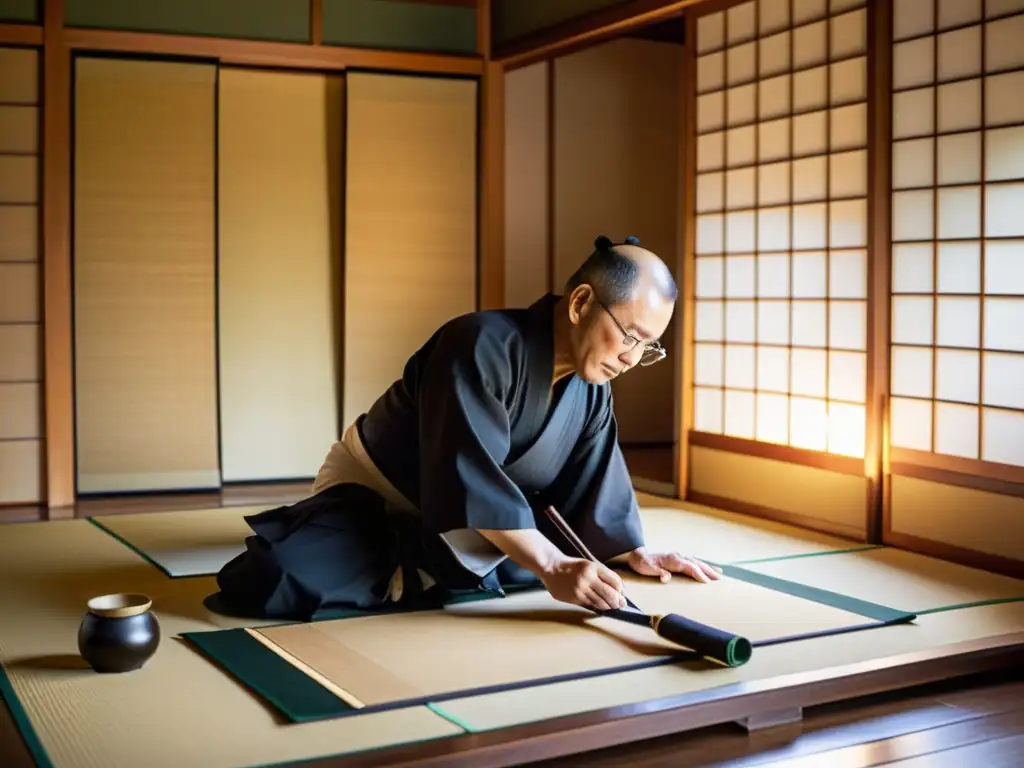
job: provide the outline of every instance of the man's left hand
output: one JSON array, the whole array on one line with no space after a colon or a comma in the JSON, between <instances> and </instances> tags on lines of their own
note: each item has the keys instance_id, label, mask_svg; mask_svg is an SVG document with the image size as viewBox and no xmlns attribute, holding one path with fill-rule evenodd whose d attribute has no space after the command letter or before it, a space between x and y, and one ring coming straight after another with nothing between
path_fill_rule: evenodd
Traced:
<instances>
[{"instance_id":1,"label":"man's left hand","mask_svg":"<svg viewBox=\"0 0 1024 768\"><path fill-rule=\"evenodd\" d=\"M640 575L657 577L663 582L669 581L674 573L685 574L700 582L708 582L719 579L722 572L719 568L704 563L692 557L684 556L676 552L662 553L652 553L643 548L631 551L626 561L630 568Z\"/></svg>"}]
</instances>

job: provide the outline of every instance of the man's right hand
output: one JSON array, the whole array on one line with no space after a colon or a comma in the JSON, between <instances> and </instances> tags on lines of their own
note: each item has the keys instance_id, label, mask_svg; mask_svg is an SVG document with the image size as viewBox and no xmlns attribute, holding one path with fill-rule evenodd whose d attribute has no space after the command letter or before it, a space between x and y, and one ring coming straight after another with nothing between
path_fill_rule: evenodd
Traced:
<instances>
[{"instance_id":1,"label":"man's right hand","mask_svg":"<svg viewBox=\"0 0 1024 768\"><path fill-rule=\"evenodd\" d=\"M626 601L622 592L623 586L620 578L613 570L602 564L579 558L565 558L556 561L540 575L542 582L554 598L560 601L599 611L626 607Z\"/></svg>"}]
</instances>

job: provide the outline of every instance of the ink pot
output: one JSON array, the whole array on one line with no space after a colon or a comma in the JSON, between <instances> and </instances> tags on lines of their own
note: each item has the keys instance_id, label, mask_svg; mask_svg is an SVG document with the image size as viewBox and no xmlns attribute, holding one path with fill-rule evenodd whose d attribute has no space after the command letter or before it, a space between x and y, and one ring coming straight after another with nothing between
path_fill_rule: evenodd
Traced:
<instances>
[{"instance_id":1,"label":"ink pot","mask_svg":"<svg viewBox=\"0 0 1024 768\"><path fill-rule=\"evenodd\" d=\"M81 656L97 673L122 673L139 669L155 654L160 641L160 627L155 615L151 612L152 600L144 594L118 593L96 597L88 601L88 610L80 625L78 635L78 645Z\"/></svg>"}]
</instances>

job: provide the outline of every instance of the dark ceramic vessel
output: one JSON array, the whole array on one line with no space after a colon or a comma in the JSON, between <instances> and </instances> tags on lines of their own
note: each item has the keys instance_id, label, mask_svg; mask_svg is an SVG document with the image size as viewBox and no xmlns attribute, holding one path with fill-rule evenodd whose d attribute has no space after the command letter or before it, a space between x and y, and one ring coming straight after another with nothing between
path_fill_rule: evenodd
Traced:
<instances>
[{"instance_id":1,"label":"dark ceramic vessel","mask_svg":"<svg viewBox=\"0 0 1024 768\"><path fill-rule=\"evenodd\" d=\"M146 595L132 594L113 594L91 599L88 604L88 611L80 625L78 636L78 645L81 656L98 673L121 673L139 669L155 654L160 641L160 629L158 621L151 611L152 601Z\"/></svg>"}]
</instances>

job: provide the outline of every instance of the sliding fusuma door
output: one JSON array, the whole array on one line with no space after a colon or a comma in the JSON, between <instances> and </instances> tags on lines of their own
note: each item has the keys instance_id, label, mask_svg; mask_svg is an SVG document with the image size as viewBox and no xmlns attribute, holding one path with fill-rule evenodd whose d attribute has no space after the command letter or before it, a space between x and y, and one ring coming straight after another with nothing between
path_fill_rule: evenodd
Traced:
<instances>
[{"instance_id":1,"label":"sliding fusuma door","mask_svg":"<svg viewBox=\"0 0 1024 768\"><path fill-rule=\"evenodd\" d=\"M406 359L446 320L475 309L477 270L477 82L448 78L352 73L347 75L344 309L344 422L348 424L369 407L383 390L401 376Z\"/></svg>"},{"instance_id":2,"label":"sliding fusuma door","mask_svg":"<svg viewBox=\"0 0 1024 768\"><path fill-rule=\"evenodd\" d=\"M322 74L277 72L222 68L219 87L218 208L218 332L221 446L224 482L314 477L339 430L339 308L342 199L342 77Z\"/></svg>"},{"instance_id":3,"label":"sliding fusuma door","mask_svg":"<svg viewBox=\"0 0 1024 768\"><path fill-rule=\"evenodd\" d=\"M219 485L215 327L215 67L190 63L82 58L75 66L73 201L74 357L78 492L83 493L203 488Z\"/></svg>"}]
</instances>

